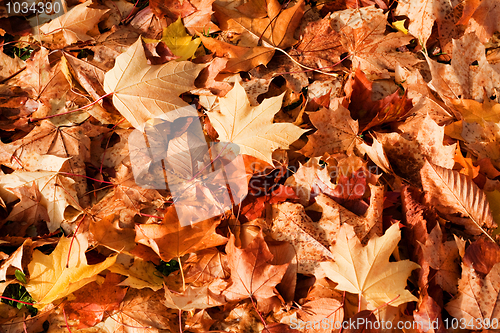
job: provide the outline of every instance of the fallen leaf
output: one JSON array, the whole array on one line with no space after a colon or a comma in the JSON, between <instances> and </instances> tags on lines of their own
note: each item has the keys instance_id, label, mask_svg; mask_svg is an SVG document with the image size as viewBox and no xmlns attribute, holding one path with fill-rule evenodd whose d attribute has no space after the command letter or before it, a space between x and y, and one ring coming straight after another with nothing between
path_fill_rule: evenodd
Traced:
<instances>
[{"instance_id":1,"label":"fallen leaf","mask_svg":"<svg viewBox=\"0 0 500 333\"><path fill-rule=\"evenodd\" d=\"M70 319L79 319L79 328L92 327L102 321L104 315L117 309L127 292L127 288L119 287L117 285L120 281L119 275L108 273L103 283L99 284L95 282L90 283L73 293L76 299L68 302L64 306L66 312Z\"/></svg>"},{"instance_id":2,"label":"fallen leaf","mask_svg":"<svg viewBox=\"0 0 500 333\"><path fill-rule=\"evenodd\" d=\"M264 240L262 232L259 233L252 242L243 249L236 247L234 234L231 235L226 248L228 263L231 273L231 280L232 284L225 290L223 295L229 300L241 300L247 298L254 298L258 301L270 298L276 295L275 287L281 280L287 269L288 264L278 265L272 265L268 263L274 258Z\"/></svg>"},{"instance_id":3,"label":"fallen leaf","mask_svg":"<svg viewBox=\"0 0 500 333\"><path fill-rule=\"evenodd\" d=\"M195 88L194 83L195 78L206 65L197 65L190 62L169 62L163 65L148 66L141 40L139 38L128 50L116 59L115 67L105 74L104 87L106 93L113 93L113 104L124 117L136 128L143 131L146 122L156 117L170 121L188 115L197 116L195 109L190 113L182 107L189 105L177 96L182 93Z\"/></svg>"},{"instance_id":4,"label":"fallen leaf","mask_svg":"<svg viewBox=\"0 0 500 333\"><path fill-rule=\"evenodd\" d=\"M283 95L266 99L259 105L255 107L250 106L248 98L244 89L237 81L234 87L225 97L219 98L220 111L212 111L207 113L213 126L219 135L219 139L223 142L230 142L238 145L240 149L240 153L250 155L258 158L268 163L272 164L272 152L277 149L288 149L291 143L297 140L306 131L301 129L297 126L287 123L272 123L273 117L280 109L282 103Z\"/></svg>"},{"instance_id":5,"label":"fallen leaf","mask_svg":"<svg viewBox=\"0 0 500 333\"><path fill-rule=\"evenodd\" d=\"M473 330L490 328L488 324L494 323L500 315L497 305L498 301L498 291L500 288L500 263L496 263L486 277L482 278L476 273L472 267L462 264L462 275L458 287L459 291L458 295L445 306L445 309L454 317L464 322L464 328ZM475 321L480 318L480 321Z\"/></svg>"},{"instance_id":6,"label":"fallen leaf","mask_svg":"<svg viewBox=\"0 0 500 333\"><path fill-rule=\"evenodd\" d=\"M404 67L412 66L420 61L410 52L401 52L397 49L409 44L413 37L400 32L385 34L387 18L382 9L377 9L373 7L367 7L359 9L348 9L340 13L333 15L350 15L350 20L340 29L341 35L342 46L348 51L353 63L353 67L366 73L379 75L395 69L398 64ZM336 25L334 17L331 24Z\"/></svg>"},{"instance_id":7,"label":"fallen leaf","mask_svg":"<svg viewBox=\"0 0 500 333\"><path fill-rule=\"evenodd\" d=\"M310 274L314 275L322 273L318 272L319 262L333 259L333 256L328 248L334 240L336 233L340 227L340 219L335 219L335 211L324 210L325 218L322 223L314 223L306 213L302 205L285 202L280 204L273 205L270 218L271 222L270 233L275 240L290 242L294 247L297 255L298 267L297 272L301 274Z\"/></svg>"},{"instance_id":8,"label":"fallen leaf","mask_svg":"<svg viewBox=\"0 0 500 333\"><path fill-rule=\"evenodd\" d=\"M485 54L485 47L479 40L475 33L468 33L459 39L453 40L453 54L462 55L453 57L450 65L439 63L427 57L427 61L431 71L432 79L429 83L429 86L443 96L452 99L473 99L482 103L484 96L485 89L488 97L496 95L496 88L500 83L500 67L498 64L492 65L488 63Z\"/></svg>"},{"instance_id":9,"label":"fallen leaf","mask_svg":"<svg viewBox=\"0 0 500 333\"><path fill-rule=\"evenodd\" d=\"M462 16L457 24L467 25L466 32L474 32L479 38L482 43L487 43L494 33L495 32L500 30L500 26L497 18L500 13L500 7L495 1L469 1L471 0L465 2Z\"/></svg>"},{"instance_id":10,"label":"fallen leaf","mask_svg":"<svg viewBox=\"0 0 500 333\"><path fill-rule=\"evenodd\" d=\"M74 7L66 13L41 26L40 29L43 33L41 38L45 41L54 43L63 47L80 41L94 40L89 34L89 31L93 31L97 30L97 24L108 10L89 8L93 1L87 1ZM63 42L58 35L62 35Z\"/></svg>"},{"instance_id":11,"label":"fallen leaf","mask_svg":"<svg viewBox=\"0 0 500 333\"><path fill-rule=\"evenodd\" d=\"M217 57L223 57L228 59L226 66L222 71L232 73L237 73L243 71L248 71L260 65L265 65L270 61L274 54L274 49L260 46L252 47L246 47L235 45L211 38L203 36L200 36L204 46L212 52L214 52Z\"/></svg>"},{"instance_id":12,"label":"fallen leaf","mask_svg":"<svg viewBox=\"0 0 500 333\"><path fill-rule=\"evenodd\" d=\"M180 57L175 61L184 61L194 56L194 54L200 45L201 39L192 39L192 36L186 33L185 28L180 17L174 22L167 27L163 29L162 38L158 41L146 39L145 42L150 43L163 41L171 51L174 55Z\"/></svg>"},{"instance_id":13,"label":"fallen leaf","mask_svg":"<svg viewBox=\"0 0 500 333\"><path fill-rule=\"evenodd\" d=\"M428 202L436 208L440 212L446 215L449 219L457 221L451 217L451 214L460 213L468 219L459 224L464 224L468 231L474 234L479 234L482 232L491 239L491 237L482 227L492 228L497 227L492 217L488 201L483 191L469 179L464 175L456 171L440 167L432 164L426 161L424 166L421 170L422 184L424 188Z\"/></svg>"},{"instance_id":14,"label":"fallen leaf","mask_svg":"<svg viewBox=\"0 0 500 333\"><path fill-rule=\"evenodd\" d=\"M100 244L119 252L124 251L131 251L136 246L135 241L135 230L130 228L121 228L119 225L119 220L115 218L115 214L111 214L98 221L94 221L90 222L89 230L92 235L94 240Z\"/></svg>"},{"instance_id":15,"label":"fallen leaf","mask_svg":"<svg viewBox=\"0 0 500 333\"><path fill-rule=\"evenodd\" d=\"M312 113L308 113L312 123L318 130L317 132L308 136L308 142L299 152L309 157L321 156L326 153L336 153L342 151L348 151L353 148L358 140L358 122L352 119L349 111L341 105L335 110L323 108L319 111Z\"/></svg>"},{"instance_id":16,"label":"fallen leaf","mask_svg":"<svg viewBox=\"0 0 500 333\"><path fill-rule=\"evenodd\" d=\"M138 332L159 333L168 330L173 331L179 327L177 319L178 313L171 311L162 304L162 299L161 294L148 289L134 290L136 289L129 289L125 298L121 303L117 311L105 320L104 327L110 332L114 332L133 333Z\"/></svg>"},{"instance_id":17,"label":"fallen leaf","mask_svg":"<svg viewBox=\"0 0 500 333\"><path fill-rule=\"evenodd\" d=\"M85 256L85 252L88 246L88 242L86 238L83 234L77 234L73 239L62 237L55 249L50 255L46 255L38 250L33 251L33 258L28 267L30 275L30 279L25 287L36 302L36 307L40 309L58 299L65 297L89 283L96 280L99 273L115 263L116 257L109 257L99 264L93 265L87 265L87 260Z\"/></svg>"},{"instance_id":18,"label":"fallen leaf","mask_svg":"<svg viewBox=\"0 0 500 333\"><path fill-rule=\"evenodd\" d=\"M244 46L257 46L257 43L260 38L274 46L284 49L293 45L296 41L293 36L295 29L297 28L304 13L304 8L305 4L303 0L298 1L294 6L283 10L277 0L272 0L267 3L267 18L249 18L237 11L231 10L214 3L215 15L222 30L234 32L242 37Z\"/></svg>"},{"instance_id":19,"label":"fallen leaf","mask_svg":"<svg viewBox=\"0 0 500 333\"><path fill-rule=\"evenodd\" d=\"M207 248L218 246L226 243L228 239L214 232L219 222L217 217L213 218L187 226L181 226L174 207L170 207L165 215L162 224L148 224L136 225L136 242L149 246L165 261L168 262L173 258L177 258L181 257L185 254L198 251Z\"/></svg>"},{"instance_id":20,"label":"fallen leaf","mask_svg":"<svg viewBox=\"0 0 500 333\"><path fill-rule=\"evenodd\" d=\"M222 305L226 303L223 297L216 295L210 291L209 286L197 287L188 286L182 293L178 293L165 288L165 301L161 301L166 307L185 311L189 311L197 309L204 309Z\"/></svg>"},{"instance_id":21,"label":"fallen leaf","mask_svg":"<svg viewBox=\"0 0 500 333\"><path fill-rule=\"evenodd\" d=\"M459 256L457 246L454 240L443 242L443 235L438 223L431 232L425 244L421 244L424 260L428 261L430 266L437 271L435 277L437 283L446 291L455 294L457 290L456 282L459 277L459 268L456 262Z\"/></svg>"},{"instance_id":22,"label":"fallen leaf","mask_svg":"<svg viewBox=\"0 0 500 333\"><path fill-rule=\"evenodd\" d=\"M325 262L320 264L329 279L338 283L337 289L360 295L375 307L383 305L390 301L389 306L397 306L418 299L405 289L407 279L413 270L419 268L420 266L408 260L404 260L396 262L389 262L389 258L401 238L400 230L397 224L393 224L382 237L375 236L369 240L367 245L363 247L350 225L343 224L338 235L336 243L331 249L335 262Z\"/></svg>"},{"instance_id":23,"label":"fallen leaf","mask_svg":"<svg viewBox=\"0 0 500 333\"><path fill-rule=\"evenodd\" d=\"M194 35L196 33L203 33L207 34L211 33L216 32L221 29L211 21L211 17L213 13L212 6L214 0L191 0L190 3L196 8L195 12L183 18L184 25L190 34Z\"/></svg>"}]
</instances>

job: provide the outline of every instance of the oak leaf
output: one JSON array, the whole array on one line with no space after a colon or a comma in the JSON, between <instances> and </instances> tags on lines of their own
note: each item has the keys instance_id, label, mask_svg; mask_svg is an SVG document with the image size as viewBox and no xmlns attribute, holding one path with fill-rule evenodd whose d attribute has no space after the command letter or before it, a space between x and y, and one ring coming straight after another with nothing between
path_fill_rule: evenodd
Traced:
<instances>
[{"instance_id":1,"label":"oak leaf","mask_svg":"<svg viewBox=\"0 0 500 333\"><path fill-rule=\"evenodd\" d=\"M136 128L143 131L146 121L156 117L170 121L186 115L186 110L178 110L188 105L178 95L191 89L195 89L194 82L198 74L205 66L186 61L180 62L172 61L162 65L148 65L140 37L128 50L117 58L114 67L105 74L104 87L106 93L113 93L113 104L124 117ZM197 117L195 109L190 114Z\"/></svg>"},{"instance_id":2,"label":"oak leaf","mask_svg":"<svg viewBox=\"0 0 500 333\"><path fill-rule=\"evenodd\" d=\"M30 278L26 288L36 302L36 307L41 308L58 299L65 297L89 283L96 280L99 273L114 264L116 257L114 256L106 258L103 262L95 265L87 265L87 260L85 256L85 252L88 246L88 242L85 235L79 233L73 239L62 237L55 249L50 255L46 255L38 250L34 251L32 260L28 266Z\"/></svg>"},{"instance_id":3,"label":"oak leaf","mask_svg":"<svg viewBox=\"0 0 500 333\"><path fill-rule=\"evenodd\" d=\"M338 235L336 243L331 249L335 262L324 262L320 264L329 279L338 283L337 289L360 295L375 307L387 304L394 307L418 299L405 289L407 279L413 270L421 267L415 263L408 260L396 262L389 262L389 258L399 242L401 235L398 225L394 224L386 230L385 234L381 237L374 236L365 247L362 246L352 227L347 224L343 224Z\"/></svg>"},{"instance_id":4,"label":"oak leaf","mask_svg":"<svg viewBox=\"0 0 500 333\"><path fill-rule=\"evenodd\" d=\"M293 124L285 123L273 123L273 117L281 108L283 94L279 96L266 99L259 105L255 107L250 106L249 100L243 87L237 81L234 87L225 97L219 98L220 111L215 111L207 112L210 121L219 135L219 139L223 142L230 142L238 145L240 149L240 153L253 156L272 164L272 152L277 149L288 149L291 143L297 140L306 131Z\"/></svg>"}]
</instances>

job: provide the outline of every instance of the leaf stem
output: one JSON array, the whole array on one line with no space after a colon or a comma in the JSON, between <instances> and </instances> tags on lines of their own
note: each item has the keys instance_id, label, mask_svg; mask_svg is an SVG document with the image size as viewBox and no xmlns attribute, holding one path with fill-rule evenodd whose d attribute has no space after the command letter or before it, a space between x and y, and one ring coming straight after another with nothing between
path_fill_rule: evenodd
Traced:
<instances>
[{"instance_id":1,"label":"leaf stem","mask_svg":"<svg viewBox=\"0 0 500 333\"><path fill-rule=\"evenodd\" d=\"M182 257L178 256L178 259L180 270L181 275L182 279L182 283L183 283L182 287L182 291L184 292L186 288L184 273L182 265L181 258Z\"/></svg>"},{"instance_id":2,"label":"leaf stem","mask_svg":"<svg viewBox=\"0 0 500 333\"><path fill-rule=\"evenodd\" d=\"M66 314L63 306L62 310L66 327L70 333L72 333L72 332L68 323Z\"/></svg>"},{"instance_id":3,"label":"leaf stem","mask_svg":"<svg viewBox=\"0 0 500 333\"><path fill-rule=\"evenodd\" d=\"M0 296L0 299L5 299L11 301L18 302L16 303L21 303L27 305L33 306L35 305L34 303L30 303L14 299L4 296Z\"/></svg>"}]
</instances>

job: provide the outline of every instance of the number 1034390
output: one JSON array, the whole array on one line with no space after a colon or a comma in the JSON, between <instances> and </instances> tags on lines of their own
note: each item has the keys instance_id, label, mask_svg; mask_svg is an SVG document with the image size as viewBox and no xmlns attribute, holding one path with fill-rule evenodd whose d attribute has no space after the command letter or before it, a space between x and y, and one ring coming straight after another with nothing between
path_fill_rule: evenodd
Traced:
<instances>
[{"instance_id":1,"label":"number 1034390","mask_svg":"<svg viewBox=\"0 0 500 333\"><path fill-rule=\"evenodd\" d=\"M20 16L40 15L42 14L51 16L55 15L58 16L63 13L63 9L60 0L37 1L29 0L13 0L5 2L5 7L6 13L10 16Z\"/></svg>"},{"instance_id":2,"label":"number 1034390","mask_svg":"<svg viewBox=\"0 0 500 333\"><path fill-rule=\"evenodd\" d=\"M500 326L499 319L495 318L491 319L487 318L475 318L468 320L464 318L456 319L458 318L447 318L443 319L445 329L470 329L474 330L491 329L498 329Z\"/></svg>"}]
</instances>

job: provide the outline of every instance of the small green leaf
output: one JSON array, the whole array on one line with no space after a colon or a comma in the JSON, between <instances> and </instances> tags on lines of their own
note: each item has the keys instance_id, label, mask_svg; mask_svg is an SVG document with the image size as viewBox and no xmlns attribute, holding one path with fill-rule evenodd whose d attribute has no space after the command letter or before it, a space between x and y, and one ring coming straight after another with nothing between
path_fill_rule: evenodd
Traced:
<instances>
[{"instance_id":1,"label":"small green leaf","mask_svg":"<svg viewBox=\"0 0 500 333\"><path fill-rule=\"evenodd\" d=\"M27 283L25 274L20 270L18 269L16 269L15 274L16 279L25 284Z\"/></svg>"}]
</instances>

